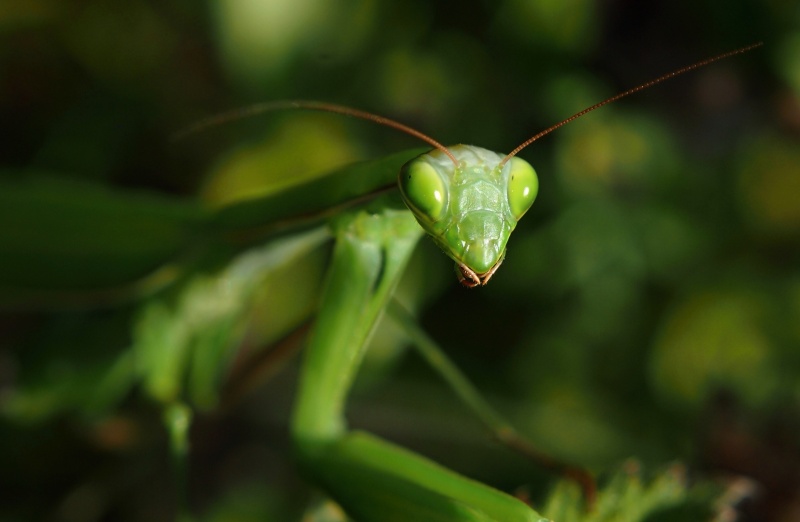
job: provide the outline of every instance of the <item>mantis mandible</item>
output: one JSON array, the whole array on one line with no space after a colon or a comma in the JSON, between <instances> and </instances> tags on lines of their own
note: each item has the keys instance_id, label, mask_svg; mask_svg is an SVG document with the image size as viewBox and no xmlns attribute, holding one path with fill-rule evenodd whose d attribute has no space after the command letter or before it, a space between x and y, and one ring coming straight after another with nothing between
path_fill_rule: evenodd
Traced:
<instances>
[{"instance_id":1,"label":"mantis mandible","mask_svg":"<svg viewBox=\"0 0 800 522\"><path fill-rule=\"evenodd\" d=\"M292 424L292 435L301 469L340 503L352 518L361 521L493 520L506 522L543 520L541 516L519 500L450 471L425 458L370 435L348 431L344 418L345 399L376 323L391 302L392 293L423 230L455 262L458 279L466 287L484 286L501 266L511 232L536 199L539 178L531 165L516 155L527 146L556 129L600 107L694 69L758 47L760 42L685 67L595 104L529 138L505 156L471 145L445 146L427 136L396 121L348 107L313 101L282 101L262 104L203 120L181 134L192 133L223 122L274 110L301 109L339 113L391 127L425 141L435 149L407 160L409 155L394 155L379 164L348 170L354 176L372 175L373 190L396 175L405 210L388 196L338 216L330 223L336 243L317 319L308 341ZM258 202L265 207L260 220L281 218L278 200ZM329 190L340 181L324 180L328 188L302 189L307 193ZM220 223L237 222L236 215L222 213ZM347 197L360 203L361 187Z\"/></svg>"}]
</instances>

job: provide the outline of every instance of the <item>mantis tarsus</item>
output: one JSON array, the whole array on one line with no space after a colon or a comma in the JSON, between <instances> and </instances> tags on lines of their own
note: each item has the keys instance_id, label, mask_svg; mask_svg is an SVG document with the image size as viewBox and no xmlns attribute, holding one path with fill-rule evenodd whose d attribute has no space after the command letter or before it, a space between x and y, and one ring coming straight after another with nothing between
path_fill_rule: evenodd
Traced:
<instances>
[{"instance_id":1,"label":"mantis tarsus","mask_svg":"<svg viewBox=\"0 0 800 522\"><path fill-rule=\"evenodd\" d=\"M762 45L758 43L687 66L595 104L529 138L505 156L481 148L464 145L446 147L431 138L396 121L355 109L321 102L289 101L266 103L205 120L188 129L184 134L234 119L280 109L305 109L337 113L368 120L415 136L435 148L406 162L404 158L389 159L388 164L401 165L398 178L400 193L409 213L387 196L337 217L331 224L336 243L320 310L307 346L292 428L297 457L304 471L336 499L352 517L359 521L425 520L540 520L540 516L519 500L458 475L426 459L368 434L347 431L343 404L377 320L385 311L411 252L424 230L455 263L459 280L467 287L486 285L503 260L509 235L536 198L538 182L534 168L516 155L539 138L597 108L681 74ZM383 180L383 174L374 176L375 184ZM472 392L462 390L462 397Z\"/></svg>"}]
</instances>

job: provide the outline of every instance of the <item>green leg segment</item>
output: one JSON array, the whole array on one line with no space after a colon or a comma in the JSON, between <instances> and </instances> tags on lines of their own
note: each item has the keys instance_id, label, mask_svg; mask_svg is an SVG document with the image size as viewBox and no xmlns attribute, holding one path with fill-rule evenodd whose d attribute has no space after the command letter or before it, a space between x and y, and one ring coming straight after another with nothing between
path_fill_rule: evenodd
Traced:
<instances>
[{"instance_id":1,"label":"green leg segment","mask_svg":"<svg viewBox=\"0 0 800 522\"><path fill-rule=\"evenodd\" d=\"M441 348L417 323L416 319L396 300L392 299L389 303L387 309L390 316L404 331L418 352L445 381L461 400L496 438L501 443L525 456L539 466L558 474L578 484L588 507L593 506L596 495L596 486L593 476L585 469L559 461L538 450L534 444L521 434L496 410L491 406Z\"/></svg>"},{"instance_id":2,"label":"green leg segment","mask_svg":"<svg viewBox=\"0 0 800 522\"><path fill-rule=\"evenodd\" d=\"M342 505L351 517L360 522L493 521L511 522L544 520L518 499L459 475L425 458L368 434L347 431L344 418L345 399L362 358L367 342L377 320L385 307L422 232L408 211L383 210L380 214L359 213L348 217L335 225L337 242L319 317L307 345L292 429L297 457L304 472Z\"/></svg>"}]
</instances>

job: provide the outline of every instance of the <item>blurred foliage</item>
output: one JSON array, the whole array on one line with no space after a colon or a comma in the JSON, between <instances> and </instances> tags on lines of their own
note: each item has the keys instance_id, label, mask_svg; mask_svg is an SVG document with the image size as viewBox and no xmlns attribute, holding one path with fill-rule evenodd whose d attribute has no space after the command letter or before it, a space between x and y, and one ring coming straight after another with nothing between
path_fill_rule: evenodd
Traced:
<instances>
[{"instance_id":1,"label":"blurred foliage","mask_svg":"<svg viewBox=\"0 0 800 522\"><path fill-rule=\"evenodd\" d=\"M356 159L377 158L420 144L391 130L335 115L281 113L225 125L176 143L169 136L189 123L219 111L267 99L304 98L342 103L399 119L446 143L466 142L505 152L536 132L605 97L699 59L764 39L765 47L671 81L578 120L521 153L541 174L541 197L510 240L508 258L489 286L469 293L456 285L450 262L425 241L402 287L427 327L483 391L546 451L598 471L615 469L631 456L653 470L679 459L692 470L680 483L745 476L750 493L716 515L722 520L741 507L741 520L786 522L800 518L800 12L791 1L673 3L522 0L446 3L297 0L148 1L6 0L0 3L0 460L0 520L102 521L173 520L181 494L171 472L163 410L189 404L193 409L187 503L200 520L335 520L341 516L303 483L289 460L288 424L297 363L273 361L267 348L311 317L327 257L320 232L240 249L206 249L197 239L219 205L254 198ZM506 490L524 487L539 507L572 521L574 504L563 484L545 501L552 478L489 441L421 361L397 351L402 341L388 329L381 336L352 405L351 421ZM668 506L708 507L709 491L685 488L668 472L649 486L612 478L606 499L631 496L630 509L666 505L660 514L587 520L707 520L708 514Z\"/></svg>"}]
</instances>

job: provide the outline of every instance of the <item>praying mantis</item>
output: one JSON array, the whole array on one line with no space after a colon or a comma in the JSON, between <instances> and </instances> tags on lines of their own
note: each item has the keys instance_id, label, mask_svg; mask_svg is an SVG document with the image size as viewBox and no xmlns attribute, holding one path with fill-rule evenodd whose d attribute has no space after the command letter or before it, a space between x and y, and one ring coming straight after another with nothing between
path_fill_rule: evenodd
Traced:
<instances>
[{"instance_id":1,"label":"praying mantis","mask_svg":"<svg viewBox=\"0 0 800 522\"><path fill-rule=\"evenodd\" d=\"M447 147L399 122L354 109L321 102L272 102L205 120L187 130L192 132L236 118L275 110L300 109L338 113L388 126L415 136L435 149L407 151L341 169L310 183L292 187L268 197L239 202L210 213L188 206L151 204L151 221L138 221L122 234L113 229L114 219L106 219L92 237L63 235L64 242L55 245L68 253L65 271L78 271L84 256L101 251L103 236L133 236L142 228L153 227L168 246L186 230L203 254L220 246L212 268L277 232L281 235L275 242L301 240L319 243L333 236L334 249L314 326L308 337L291 425L295 456L304 474L337 501L353 519L364 522L401 520L428 521L536 521L544 518L521 500L451 471L422 456L368 434L349 430L344 418L346 398L379 318L387 314L400 324L422 353L501 441L583 485L590 496L592 478L579 469L550 460L530 446L480 396L392 297L413 250L426 233L455 263L457 279L467 288L488 284L503 261L511 232L536 199L539 182L534 168L516 155L536 140L595 109L683 73L762 45L755 44L682 68L592 106L531 137L507 155L465 145ZM157 290L186 281L178 268L193 267L196 251L172 264L166 261L173 249L153 247L141 264L114 273L117 264L98 254L103 270L83 275L91 288L109 287L74 296L67 305L103 304L152 296ZM181 407L171 408L183 395L159 384L158 377L145 376L146 388L167 406L166 422L173 434L180 467L186 465L188 417ZM13 257L17 243L5 240L0 263L19 262L11 267L35 265L44 257L38 254ZM65 218L56 211L53 224L43 212L32 212L21 224L59 225ZM139 323L152 324L165 316L161 302L146 308ZM165 353L177 336L136 341L141 345L152 344L154 353ZM122 286L131 275L162 266L136 284ZM101 199L101 193L75 196L76 206ZM17 198L10 191L3 195L3 208L12 208ZM48 300L51 295L27 294L33 304ZM77 221L81 225L103 221L94 215ZM48 192L39 199L46 205L58 198ZM129 252L147 250L142 244L133 242ZM296 230L322 221L323 228ZM249 265L243 261L237 268L246 273ZM151 329L142 328L139 337L146 337ZM1 301L15 298L9 293L0 297ZM101 204L90 210L102 213ZM130 362L127 353L120 362Z\"/></svg>"},{"instance_id":2,"label":"praying mantis","mask_svg":"<svg viewBox=\"0 0 800 522\"><path fill-rule=\"evenodd\" d=\"M501 521L505 522L546 520L520 500L459 475L423 457L371 435L348 430L344 418L345 400L377 320L387 309L397 317L404 313L391 297L406 264L423 231L454 261L458 279L466 288L486 285L503 262L509 235L536 199L539 178L531 165L516 155L536 140L595 109L689 71L758 47L759 43L710 58L662 76L596 104L536 134L505 155L465 144L447 147L420 132L388 118L344 106L312 101L282 101L261 104L201 121L185 132L192 133L230 120L276 110L295 109L325 111L363 119L410 134L435 148L431 152L394 155L378 163L351 170L356 177L368 176L372 191L396 177L404 207L387 195L365 206L352 207L330 222L336 243L319 312L307 346L292 423L292 434L297 459L305 473L332 496L356 520L365 522L403 520ZM511 432L457 372L454 381L465 401L486 414L499 437ZM569 472L578 480L591 481L569 466L554 464L554 468ZM324 192L328 189L309 186L299 190L311 193ZM360 202L363 186L349 196ZM326 185L347 183L328 179Z\"/></svg>"}]
</instances>

